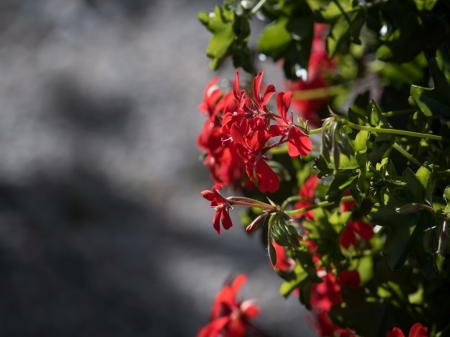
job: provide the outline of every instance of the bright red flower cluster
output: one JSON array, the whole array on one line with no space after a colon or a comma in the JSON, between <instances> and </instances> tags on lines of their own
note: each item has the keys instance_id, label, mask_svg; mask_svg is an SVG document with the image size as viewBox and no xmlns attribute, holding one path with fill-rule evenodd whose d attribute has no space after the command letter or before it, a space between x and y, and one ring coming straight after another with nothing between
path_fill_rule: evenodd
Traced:
<instances>
[{"instance_id":1,"label":"bright red flower cluster","mask_svg":"<svg viewBox=\"0 0 450 337\"><path fill-rule=\"evenodd\" d=\"M216 296L215 302L213 305L210 323L205 326L198 332L197 337L244 337L248 327L253 327L249 320L255 317L259 314L259 309L250 299L239 303L236 299L236 296L239 290L248 278L245 275L241 274L229 285L225 285L222 289Z\"/></svg>"},{"instance_id":2,"label":"bright red flower cluster","mask_svg":"<svg viewBox=\"0 0 450 337\"><path fill-rule=\"evenodd\" d=\"M275 93L274 85L268 85L261 96L261 89L263 72L259 73L253 80L253 97L248 97L246 91L239 88L239 75L237 71L233 84L233 92L223 95L221 90L214 87L217 79L209 83L205 91L204 102L199 106L209 117L197 141L200 148L204 150L206 154L204 163L209 168L216 183L227 185L238 183L242 184L244 179L243 172L245 171L248 181L257 185L261 192L275 192L279 187L279 178L267 162L267 152L272 148L287 142L289 155L293 157L300 155L305 156L311 151L312 143L304 129L294 123L292 114L288 116L292 93L279 92L276 101L279 114L270 111L267 106L271 98Z\"/></svg>"}]
</instances>

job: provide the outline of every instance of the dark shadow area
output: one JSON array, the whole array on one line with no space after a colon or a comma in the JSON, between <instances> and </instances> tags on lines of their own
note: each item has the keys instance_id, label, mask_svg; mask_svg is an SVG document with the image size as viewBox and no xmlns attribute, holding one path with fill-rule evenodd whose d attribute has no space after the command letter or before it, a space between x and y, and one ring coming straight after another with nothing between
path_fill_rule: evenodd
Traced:
<instances>
[{"instance_id":1,"label":"dark shadow area","mask_svg":"<svg viewBox=\"0 0 450 337\"><path fill-rule=\"evenodd\" d=\"M167 289L157 273L167 245L166 237L172 237L167 225L170 220L150 205L142 205L118 194L111 189L103 178L87 172L76 170L64 180L53 180L48 177L37 177L33 184L25 186L0 185L0 217L2 224L2 237L0 247L0 335L5 336L189 336L187 320L201 320L192 309L185 306L176 289ZM189 310L189 317L181 317L176 314ZM199 244L200 238L192 239Z\"/></svg>"},{"instance_id":2,"label":"dark shadow area","mask_svg":"<svg viewBox=\"0 0 450 337\"><path fill-rule=\"evenodd\" d=\"M133 101L122 93L111 93L103 97L90 91L77 82L76 79L65 76L59 76L50 86L51 90L52 110L55 114L55 118L61 118L70 123L72 127L89 133L96 133L118 137L122 136L133 111Z\"/></svg>"}]
</instances>

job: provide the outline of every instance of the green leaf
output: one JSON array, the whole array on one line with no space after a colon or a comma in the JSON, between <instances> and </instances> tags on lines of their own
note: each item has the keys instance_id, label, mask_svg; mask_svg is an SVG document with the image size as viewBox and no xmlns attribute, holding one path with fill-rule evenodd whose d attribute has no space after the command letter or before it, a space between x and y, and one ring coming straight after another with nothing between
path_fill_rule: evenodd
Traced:
<instances>
[{"instance_id":1,"label":"green leaf","mask_svg":"<svg viewBox=\"0 0 450 337\"><path fill-rule=\"evenodd\" d=\"M374 337L385 336L387 331L391 330L394 324L393 311L396 310L388 301L381 301L365 293L365 288L354 288L344 287L340 290L344 302L333 305L330 311L329 316L333 323L353 329L361 336Z\"/></svg>"},{"instance_id":2,"label":"green leaf","mask_svg":"<svg viewBox=\"0 0 450 337\"><path fill-rule=\"evenodd\" d=\"M317 275L315 265L313 261L310 253L297 250L295 250L293 256L296 263L294 268L291 274L291 278L283 283L280 288L280 293L285 297L289 296L290 293L296 288L300 288L300 299L301 303L305 305L311 311L310 297L310 293L312 284L323 282Z\"/></svg>"},{"instance_id":3,"label":"green leaf","mask_svg":"<svg viewBox=\"0 0 450 337\"><path fill-rule=\"evenodd\" d=\"M251 72L252 68L250 58L250 52L247 46L247 41L250 34L250 30L248 21L245 17L237 15L232 9L223 9L216 5L213 13L201 12L198 14L198 18L201 23L206 26L209 31L213 33L212 37L206 51L208 57L212 58L210 65L213 70L216 70L222 62L227 56L233 56L233 62L236 67L242 66L247 72Z\"/></svg>"},{"instance_id":4,"label":"green leaf","mask_svg":"<svg viewBox=\"0 0 450 337\"><path fill-rule=\"evenodd\" d=\"M426 88L415 85L411 86L409 102L412 107L417 109L426 116L438 115L446 119L450 119L450 95L448 94L450 91L450 51L447 45L442 45L437 52L436 57L429 59L429 65L434 84L434 88Z\"/></svg>"},{"instance_id":5,"label":"green leaf","mask_svg":"<svg viewBox=\"0 0 450 337\"><path fill-rule=\"evenodd\" d=\"M444 191L443 197L447 204L448 206L450 202L450 186L447 186Z\"/></svg>"},{"instance_id":6,"label":"green leaf","mask_svg":"<svg viewBox=\"0 0 450 337\"><path fill-rule=\"evenodd\" d=\"M425 204L426 191L420 180L423 178L424 172L419 172L420 179L413 174L410 169L407 169L402 176L402 181L406 183L402 188L398 188L394 191L386 190L383 202L375 206L370 214L371 218L376 225L389 227L391 230L387 238L383 251L383 255L387 257L389 266L394 270L401 268L410 254L414 253L418 263L424 274L430 276L436 275L436 271L434 267L433 256L426 251L424 245L424 239L425 231L435 226L436 222L433 214L427 211L421 210L414 213L399 213L395 210L409 203L420 203Z\"/></svg>"},{"instance_id":7,"label":"green leaf","mask_svg":"<svg viewBox=\"0 0 450 337\"><path fill-rule=\"evenodd\" d=\"M438 1L439 0L414 0L415 3L418 10L421 11L431 11L434 7Z\"/></svg>"},{"instance_id":8,"label":"green leaf","mask_svg":"<svg viewBox=\"0 0 450 337\"><path fill-rule=\"evenodd\" d=\"M258 48L260 52L270 57L275 61L282 59L284 62L283 67L285 72L285 76L290 79L295 80L303 76L301 72L302 69L308 69L309 57L310 57L314 26L314 22L308 7L302 11L293 11L290 17L281 16L273 23L267 26L263 31L261 36L258 41Z\"/></svg>"},{"instance_id":9,"label":"green leaf","mask_svg":"<svg viewBox=\"0 0 450 337\"><path fill-rule=\"evenodd\" d=\"M349 40L354 43L360 44L359 36L361 29L365 22L365 17L363 7L350 0L331 1L329 6L321 8L321 9L318 13L319 21L332 25L326 41L326 47L330 58L335 55L340 45L345 41Z\"/></svg>"}]
</instances>

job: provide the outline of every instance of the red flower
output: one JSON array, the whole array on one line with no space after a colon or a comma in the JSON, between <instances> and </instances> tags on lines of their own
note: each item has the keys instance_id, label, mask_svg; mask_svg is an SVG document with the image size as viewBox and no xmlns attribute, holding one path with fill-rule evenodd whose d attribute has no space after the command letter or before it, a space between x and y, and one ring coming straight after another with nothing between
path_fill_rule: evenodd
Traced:
<instances>
[{"instance_id":1,"label":"red flower","mask_svg":"<svg viewBox=\"0 0 450 337\"><path fill-rule=\"evenodd\" d=\"M356 247L358 236L365 240L370 240L374 235L372 226L368 223L362 220L358 220L356 221L350 220L347 224L342 233L339 241L342 246L347 249L351 246ZM355 201L342 202L340 206L342 212L352 211L355 205ZM350 193L346 191L345 195L350 195Z\"/></svg>"},{"instance_id":2,"label":"red flower","mask_svg":"<svg viewBox=\"0 0 450 337\"><path fill-rule=\"evenodd\" d=\"M220 236L220 223L222 223L223 229L227 230L232 227L232 222L228 212L230 208L232 208L230 204L227 199L222 196L219 192L221 186L217 184L213 186L212 191L208 190L201 191L202 196L206 199L210 201L210 207L216 209L216 213L214 214L213 221L213 226Z\"/></svg>"},{"instance_id":3,"label":"red flower","mask_svg":"<svg viewBox=\"0 0 450 337\"><path fill-rule=\"evenodd\" d=\"M259 308L250 300L242 302L237 302L236 297L237 293L242 286L246 281L247 277L244 275L240 275L229 285L225 285L217 295L212 309L211 322L200 330L197 335L197 337L217 337L221 336L234 337L244 337L246 333L246 327L250 325L249 320L255 317L259 314Z\"/></svg>"},{"instance_id":4,"label":"red flower","mask_svg":"<svg viewBox=\"0 0 450 337\"><path fill-rule=\"evenodd\" d=\"M299 191L299 196L301 197L301 201L297 202L294 206L295 209L299 209L304 208L310 206L314 204L314 195L316 187L318 183L319 179L316 175L309 177L302 186ZM315 211L311 210L303 214L295 215L299 218L303 216L313 221L314 217L314 212Z\"/></svg>"},{"instance_id":5,"label":"red flower","mask_svg":"<svg viewBox=\"0 0 450 337\"><path fill-rule=\"evenodd\" d=\"M216 104L222 96L222 92L219 88L215 87L215 85L219 79L218 77L214 77L207 85L204 92L203 102L197 107L207 114L211 118L209 119L213 119L221 107Z\"/></svg>"},{"instance_id":6,"label":"red flower","mask_svg":"<svg viewBox=\"0 0 450 337\"><path fill-rule=\"evenodd\" d=\"M313 308L313 313L315 320L312 324L314 329L319 336L330 336L351 337L355 336L350 330L343 328L334 325L328 317L328 313L332 305L342 302L342 299L340 293L340 288L334 275L330 272L321 271L321 274L326 273L322 277L323 282L318 284L313 284L311 291L311 304Z\"/></svg>"},{"instance_id":7,"label":"red flower","mask_svg":"<svg viewBox=\"0 0 450 337\"><path fill-rule=\"evenodd\" d=\"M279 113L281 118L277 118L278 125L271 127L271 134L273 131L273 136L277 136L280 135L288 138L288 152L291 157L296 157L300 155L305 156L312 150L312 143L309 137L297 126L293 122L293 115L286 117L292 100L292 92L282 93L284 92L279 92L276 100Z\"/></svg>"},{"instance_id":8,"label":"red flower","mask_svg":"<svg viewBox=\"0 0 450 337\"><path fill-rule=\"evenodd\" d=\"M274 241L272 241L272 245L274 246L276 253L276 263L274 267L276 271L277 270L288 272L292 270L295 264L295 261L287 256L285 249L283 246L279 245Z\"/></svg>"},{"instance_id":9,"label":"red flower","mask_svg":"<svg viewBox=\"0 0 450 337\"><path fill-rule=\"evenodd\" d=\"M354 287L354 288L359 286L361 281L358 271L354 270L344 270L339 276L338 284L341 286L347 286Z\"/></svg>"},{"instance_id":10,"label":"red flower","mask_svg":"<svg viewBox=\"0 0 450 337\"><path fill-rule=\"evenodd\" d=\"M263 96L260 95L263 73L261 70L255 78L254 77L253 86L253 93L257 107L259 108L262 113L267 112L266 110L266 106L270 100L270 99L275 92L275 87L271 84L267 86L263 95Z\"/></svg>"},{"instance_id":11,"label":"red flower","mask_svg":"<svg viewBox=\"0 0 450 337\"><path fill-rule=\"evenodd\" d=\"M347 224L343 231L339 241L342 246L348 250L350 246L356 247L357 239L357 235L363 239L368 240L372 238L374 234L371 225L361 220L355 221L350 220Z\"/></svg>"},{"instance_id":12,"label":"red flower","mask_svg":"<svg viewBox=\"0 0 450 337\"><path fill-rule=\"evenodd\" d=\"M278 177L266 162L265 162L262 151L270 136L266 130L262 128L254 130L252 133L248 134L244 137L238 127L233 123L230 132L236 147L245 164L247 174L251 181L255 181L255 175L258 182L258 187L263 194L268 191L272 193L279 189L279 181Z\"/></svg>"},{"instance_id":13,"label":"red flower","mask_svg":"<svg viewBox=\"0 0 450 337\"><path fill-rule=\"evenodd\" d=\"M415 323L411 328L409 335L409 337L428 337L428 331L427 327L422 326L420 323ZM395 327L392 331L387 332L386 337L406 337L403 333L399 328Z\"/></svg>"}]
</instances>

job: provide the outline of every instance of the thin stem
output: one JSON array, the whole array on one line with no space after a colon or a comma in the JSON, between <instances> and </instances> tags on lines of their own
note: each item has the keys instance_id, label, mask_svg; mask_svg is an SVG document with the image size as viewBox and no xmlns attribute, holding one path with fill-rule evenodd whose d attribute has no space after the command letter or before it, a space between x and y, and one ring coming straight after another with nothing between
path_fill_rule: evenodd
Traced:
<instances>
[{"instance_id":1,"label":"thin stem","mask_svg":"<svg viewBox=\"0 0 450 337\"><path fill-rule=\"evenodd\" d=\"M415 164L419 166L422 166L422 164L414 157L404 149L396 143L394 143L393 146L394 150L395 148L396 150L410 161Z\"/></svg>"},{"instance_id":2,"label":"thin stem","mask_svg":"<svg viewBox=\"0 0 450 337\"><path fill-rule=\"evenodd\" d=\"M340 85L336 85L322 88L297 91L293 91L293 99L300 100L307 100L325 98L332 96L344 91L348 88L348 84L338 84Z\"/></svg>"},{"instance_id":3,"label":"thin stem","mask_svg":"<svg viewBox=\"0 0 450 337\"><path fill-rule=\"evenodd\" d=\"M333 202L323 201L323 202L299 209L284 212L288 215L291 216L302 214L310 210L312 210L318 208L322 208L335 205L335 202ZM341 199L341 202L353 201L355 199L354 198L350 196L346 196Z\"/></svg>"},{"instance_id":4,"label":"thin stem","mask_svg":"<svg viewBox=\"0 0 450 337\"><path fill-rule=\"evenodd\" d=\"M436 335L436 337L440 337L444 335L442 334L448 331L449 329L450 331L450 324L448 324L443 330L439 331Z\"/></svg>"},{"instance_id":5,"label":"thin stem","mask_svg":"<svg viewBox=\"0 0 450 337\"><path fill-rule=\"evenodd\" d=\"M271 148L269 151L270 153L275 155L279 154L283 154L288 153L288 148L287 146L283 146L281 147Z\"/></svg>"},{"instance_id":6,"label":"thin stem","mask_svg":"<svg viewBox=\"0 0 450 337\"><path fill-rule=\"evenodd\" d=\"M300 196L292 196L288 198L283 202L283 205L282 203L281 207L283 210L288 204L294 202L299 201L303 198Z\"/></svg>"},{"instance_id":7,"label":"thin stem","mask_svg":"<svg viewBox=\"0 0 450 337\"><path fill-rule=\"evenodd\" d=\"M404 109L406 110L390 111L382 113L383 116L388 117L392 117L392 116L408 114L412 113L416 111L415 109Z\"/></svg>"},{"instance_id":8,"label":"thin stem","mask_svg":"<svg viewBox=\"0 0 450 337\"><path fill-rule=\"evenodd\" d=\"M308 134L310 135L320 133L323 131L323 127L315 129L312 130L309 130Z\"/></svg>"},{"instance_id":9,"label":"thin stem","mask_svg":"<svg viewBox=\"0 0 450 337\"><path fill-rule=\"evenodd\" d=\"M256 14L259 9L264 5L267 0L260 0L253 8L250 13L252 15Z\"/></svg>"},{"instance_id":10,"label":"thin stem","mask_svg":"<svg viewBox=\"0 0 450 337\"><path fill-rule=\"evenodd\" d=\"M410 131L393 129L376 128L372 127L355 124L345 119L339 120L344 124L349 126L354 129L368 131L378 133L383 133L390 134L407 136L442 141L450 142L450 139L440 136L430 134L420 133Z\"/></svg>"},{"instance_id":11,"label":"thin stem","mask_svg":"<svg viewBox=\"0 0 450 337\"><path fill-rule=\"evenodd\" d=\"M339 2L340 1L333 0L333 1L339 9L345 18L349 25L350 26L352 26L352 22L345 11L344 10Z\"/></svg>"}]
</instances>

